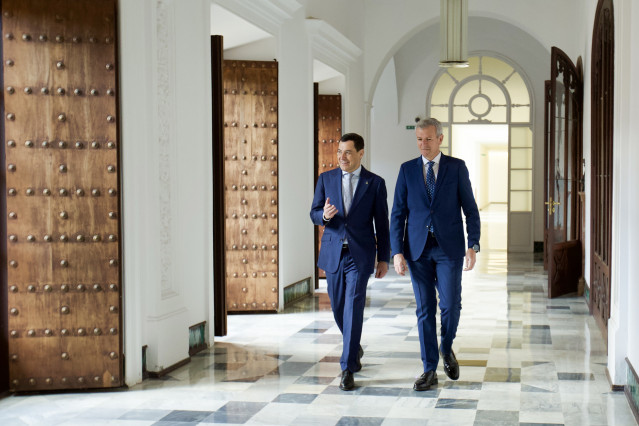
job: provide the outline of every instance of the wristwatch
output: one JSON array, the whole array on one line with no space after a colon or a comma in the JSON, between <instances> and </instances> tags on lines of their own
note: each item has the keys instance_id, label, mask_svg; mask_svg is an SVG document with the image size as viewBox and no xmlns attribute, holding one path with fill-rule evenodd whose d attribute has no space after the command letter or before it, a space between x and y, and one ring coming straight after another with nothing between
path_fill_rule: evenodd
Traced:
<instances>
[{"instance_id":1,"label":"wristwatch","mask_svg":"<svg viewBox=\"0 0 639 426\"><path fill-rule=\"evenodd\" d=\"M479 244L474 244L472 247L472 248L477 254L480 250L480 248Z\"/></svg>"}]
</instances>

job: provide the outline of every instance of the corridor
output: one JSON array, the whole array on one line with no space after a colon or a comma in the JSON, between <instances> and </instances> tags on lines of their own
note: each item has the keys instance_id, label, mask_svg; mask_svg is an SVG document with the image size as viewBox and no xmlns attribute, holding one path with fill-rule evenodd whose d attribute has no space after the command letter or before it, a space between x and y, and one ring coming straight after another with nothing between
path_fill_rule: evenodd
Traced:
<instances>
[{"instance_id":1,"label":"corridor","mask_svg":"<svg viewBox=\"0 0 639 426\"><path fill-rule=\"evenodd\" d=\"M362 342L365 352L362 371L355 374L356 391L339 391L341 336L332 319L328 298L323 290L277 315L228 316L229 336L217 338L214 347L193 357L191 363L160 379L149 379L126 391L75 394L66 393L8 397L0 400L0 425L183 425L216 423L278 425L583 425L635 425L635 421L623 392L611 392L605 375L606 347L582 297L547 300L545 289L546 278L540 256L481 252L476 270L463 275L462 317L454 347L462 370L458 382L447 380L440 361L438 389L414 393L412 385L421 368L415 314L415 304L409 279L392 275L370 282Z\"/></svg>"}]
</instances>

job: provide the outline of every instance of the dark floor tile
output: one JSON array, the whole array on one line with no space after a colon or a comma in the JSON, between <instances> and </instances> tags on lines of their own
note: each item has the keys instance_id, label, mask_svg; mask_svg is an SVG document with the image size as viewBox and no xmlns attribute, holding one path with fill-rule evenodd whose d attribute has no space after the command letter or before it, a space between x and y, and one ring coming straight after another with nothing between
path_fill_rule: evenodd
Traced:
<instances>
[{"instance_id":1,"label":"dark floor tile","mask_svg":"<svg viewBox=\"0 0 639 426\"><path fill-rule=\"evenodd\" d=\"M281 403L292 403L305 404L309 404L315 400L318 394L287 393L284 393L277 396L272 402Z\"/></svg>"},{"instance_id":2,"label":"dark floor tile","mask_svg":"<svg viewBox=\"0 0 639 426\"><path fill-rule=\"evenodd\" d=\"M293 383L298 384L329 384L335 380L335 377L308 376L301 376Z\"/></svg>"},{"instance_id":3,"label":"dark floor tile","mask_svg":"<svg viewBox=\"0 0 639 426\"><path fill-rule=\"evenodd\" d=\"M558 371L557 375L559 380L580 381L594 381L595 379L593 374L591 373L559 373Z\"/></svg>"},{"instance_id":4,"label":"dark floor tile","mask_svg":"<svg viewBox=\"0 0 639 426\"><path fill-rule=\"evenodd\" d=\"M443 387L446 389L453 389L474 390L482 390L482 382L455 381L446 381Z\"/></svg>"},{"instance_id":5,"label":"dark floor tile","mask_svg":"<svg viewBox=\"0 0 639 426\"><path fill-rule=\"evenodd\" d=\"M503 411L481 410L476 411L474 426L519 426L519 411Z\"/></svg>"},{"instance_id":6,"label":"dark floor tile","mask_svg":"<svg viewBox=\"0 0 639 426\"><path fill-rule=\"evenodd\" d=\"M213 413L214 412L208 411L192 411L178 410L174 410L159 420L161 422L197 422L201 421Z\"/></svg>"},{"instance_id":7,"label":"dark floor tile","mask_svg":"<svg viewBox=\"0 0 639 426\"><path fill-rule=\"evenodd\" d=\"M385 419L384 418L364 417L342 417L335 426L380 426Z\"/></svg>"},{"instance_id":8,"label":"dark floor tile","mask_svg":"<svg viewBox=\"0 0 639 426\"><path fill-rule=\"evenodd\" d=\"M458 399L442 398L437 401L435 408L458 409L477 409L478 400L464 399Z\"/></svg>"},{"instance_id":9,"label":"dark floor tile","mask_svg":"<svg viewBox=\"0 0 639 426\"><path fill-rule=\"evenodd\" d=\"M386 387L375 387L369 386L371 387L366 387L362 390L361 395L378 396L399 396L404 388Z\"/></svg>"},{"instance_id":10,"label":"dark floor tile","mask_svg":"<svg viewBox=\"0 0 639 426\"><path fill-rule=\"evenodd\" d=\"M276 369L269 373L269 375L290 376L300 376L311 368L315 365L315 363L309 362L298 362L286 361L277 367Z\"/></svg>"}]
</instances>

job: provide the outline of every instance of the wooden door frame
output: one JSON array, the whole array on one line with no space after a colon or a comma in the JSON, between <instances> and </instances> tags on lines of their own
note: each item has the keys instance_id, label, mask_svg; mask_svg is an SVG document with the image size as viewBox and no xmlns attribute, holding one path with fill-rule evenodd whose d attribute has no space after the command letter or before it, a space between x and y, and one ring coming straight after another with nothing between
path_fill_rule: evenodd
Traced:
<instances>
[{"instance_id":1,"label":"wooden door frame","mask_svg":"<svg viewBox=\"0 0 639 426\"><path fill-rule=\"evenodd\" d=\"M218 35L211 35L211 42L212 118L212 159L213 181L213 296L214 336L226 336L227 330L226 287L225 244L225 218L224 167L224 108L222 72L223 50L223 37Z\"/></svg>"},{"instance_id":2,"label":"wooden door frame","mask_svg":"<svg viewBox=\"0 0 639 426\"><path fill-rule=\"evenodd\" d=\"M317 172L319 165L319 83L315 82L313 84L314 119L314 137L313 141L314 151L314 162L313 166L314 174L314 178L312 191L314 191L317 184L318 177L319 177ZM316 261L318 259L319 253L318 247L319 245L319 227L314 225L314 288L319 289L319 268Z\"/></svg>"},{"instance_id":3,"label":"wooden door frame","mask_svg":"<svg viewBox=\"0 0 639 426\"><path fill-rule=\"evenodd\" d=\"M557 210L561 209L563 220L563 237L560 242L555 242L555 223L549 223L549 217L555 210L555 204L549 204L545 213L545 227L544 231L545 249L545 264L548 270L548 297L552 298L579 291L579 280L582 276L582 262L579 226L579 192L582 179L581 171L583 144L581 135L583 99L583 82L580 70L561 49L553 46L551 56L551 81L546 83L545 128L546 133L544 152L545 187L544 191L546 203L551 203L549 196L554 196L549 186L554 184L555 159L559 155L555 152L558 120L562 121L560 131L564 142L562 147L563 153L563 195L562 204L556 206ZM556 107L558 100L557 83L560 76L563 90L566 95L563 100L565 117L556 117Z\"/></svg>"},{"instance_id":4,"label":"wooden door frame","mask_svg":"<svg viewBox=\"0 0 639 426\"><path fill-rule=\"evenodd\" d=\"M0 322L0 394L9 390L8 332L8 309L7 280L8 282L7 270L3 265L7 265L7 225L6 192L2 191L0 195L0 213L3 219L0 222L0 251L1 249L0 263L3 267L0 273L0 318L3 318ZM6 164L5 157L5 120L0 120L0 139L1 143L0 152L0 164ZM4 89L4 60L0 65L0 86ZM0 105L0 117L5 117L4 98ZM0 187L5 187L5 170L1 171L2 183ZM3 44L0 42L0 57L3 57ZM3 30L2 19L0 19L0 33L4 34ZM0 0L0 12L2 9L2 0Z\"/></svg>"},{"instance_id":5,"label":"wooden door frame","mask_svg":"<svg viewBox=\"0 0 639 426\"><path fill-rule=\"evenodd\" d=\"M607 343L607 323L610 316L611 297L610 284L612 261L612 210L613 176L613 130L614 108L614 13L612 0L599 0L594 22L591 61L591 192L590 249L590 291L588 301L590 309ZM600 184L598 177L608 175L608 182ZM598 209L604 203L604 217L600 217ZM605 286L603 294L598 296L597 287ZM598 252L601 248L604 259L600 261ZM598 274L600 266L605 276ZM603 301L597 298L603 296ZM604 305L602 310L599 303Z\"/></svg>"}]
</instances>

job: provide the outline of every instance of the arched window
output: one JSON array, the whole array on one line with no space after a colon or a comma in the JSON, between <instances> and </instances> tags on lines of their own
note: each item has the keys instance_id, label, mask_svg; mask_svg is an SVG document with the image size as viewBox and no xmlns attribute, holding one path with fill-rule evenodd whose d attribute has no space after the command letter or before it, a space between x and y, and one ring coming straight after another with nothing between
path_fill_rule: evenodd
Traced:
<instances>
[{"instance_id":1,"label":"arched window","mask_svg":"<svg viewBox=\"0 0 639 426\"><path fill-rule=\"evenodd\" d=\"M445 137L441 149L445 153L452 153L454 124L500 124L508 126L508 192L509 230L508 244L509 250L518 250L527 251L528 247L532 248L533 153L532 112L530 89L525 77L516 66L500 58L484 55L469 57L469 68L442 68L429 91L426 108L427 115L436 118L442 123ZM527 233L511 236L511 228L525 226ZM512 215L518 213L517 218Z\"/></svg>"}]
</instances>

